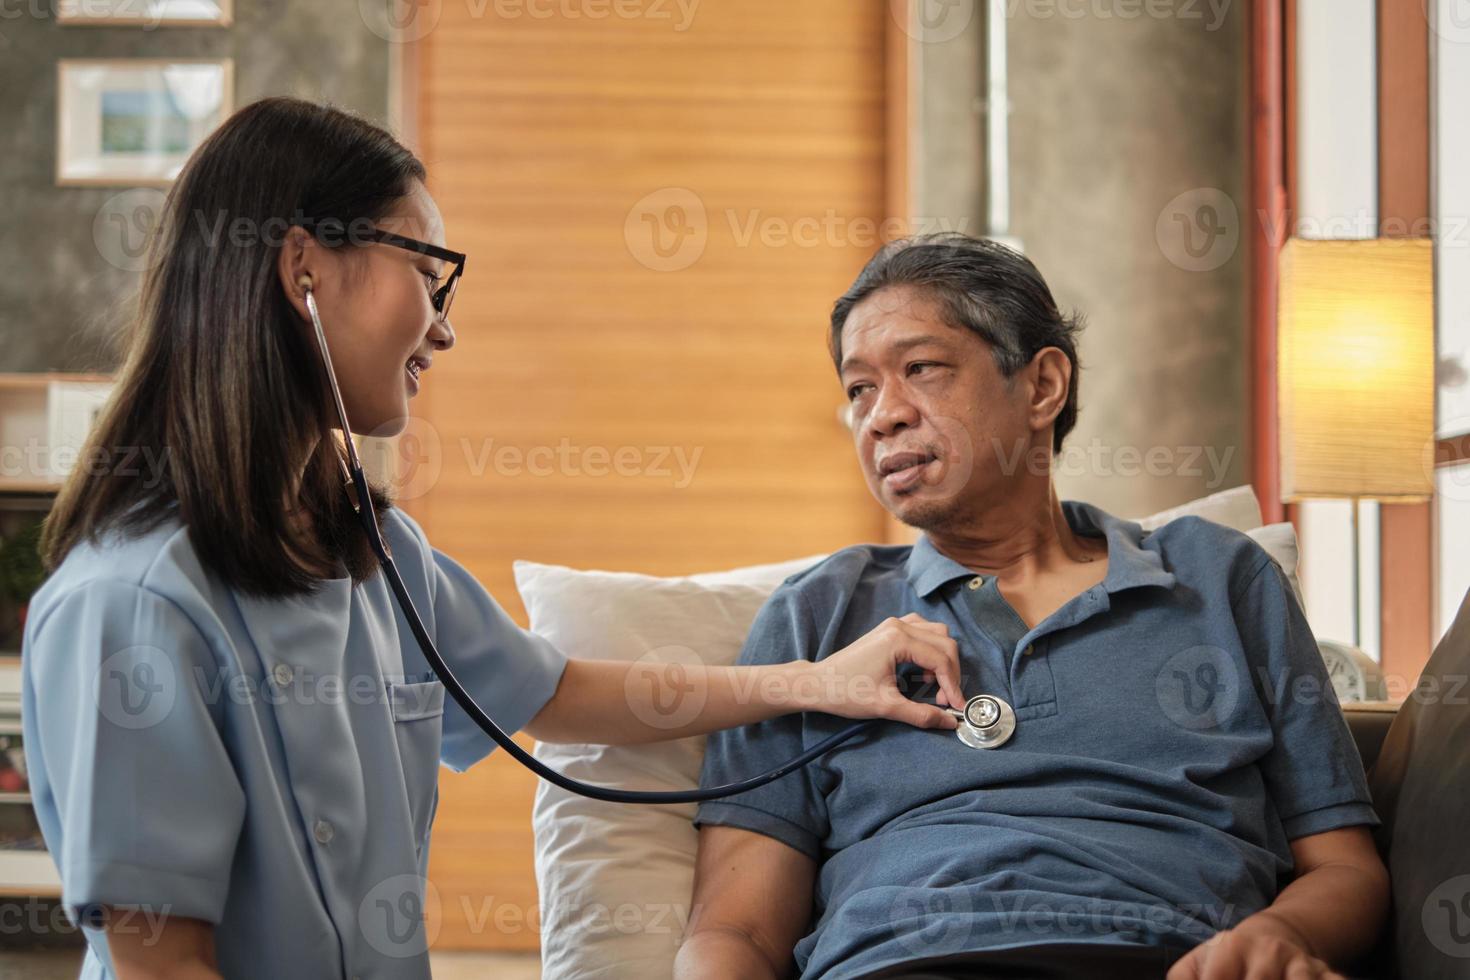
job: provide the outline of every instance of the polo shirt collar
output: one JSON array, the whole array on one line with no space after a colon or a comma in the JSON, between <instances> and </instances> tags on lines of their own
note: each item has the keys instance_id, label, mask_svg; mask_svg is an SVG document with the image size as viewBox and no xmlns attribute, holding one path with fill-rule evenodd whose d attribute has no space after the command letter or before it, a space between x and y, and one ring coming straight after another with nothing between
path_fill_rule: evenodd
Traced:
<instances>
[{"instance_id":1,"label":"polo shirt collar","mask_svg":"<svg viewBox=\"0 0 1470 980\"><path fill-rule=\"evenodd\" d=\"M1154 586L1168 588L1176 585L1176 577L1164 567L1161 556L1155 551L1142 547L1145 533L1137 522L1117 518L1090 504L1074 501L1063 501L1061 505L1065 516L1073 531L1080 534L1107 538L1109 569L1102 586L1110 594L1137 587ZM957 579L974 577L974 572L940 552L926 535L920 535L906 562L906 576L919 597L927 597L942 586Z\"/></svg>"}]
</instances>

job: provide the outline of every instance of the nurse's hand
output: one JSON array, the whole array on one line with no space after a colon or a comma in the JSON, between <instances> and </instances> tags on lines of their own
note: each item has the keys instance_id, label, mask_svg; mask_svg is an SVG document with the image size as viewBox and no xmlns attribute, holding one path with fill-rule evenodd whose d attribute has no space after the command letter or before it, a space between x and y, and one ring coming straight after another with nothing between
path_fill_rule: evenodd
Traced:
<instances>
[{"instance_id":1,"label":"nurse's hand","mask_svg":"<svg viewBox=\"0 0 1470 980\"><path fill-rule=\"evenodd\" d=\"M954 729L958 722L944 707L912 701L899 690L896 673L905 663L920 666L925 683L938 682L937 702L959 709L966 703L960 685L957 643L950 637L948 627L911 613L902 617L889 618L854 643L819 662L802 664L807 673L794 682L793 693L802 709L819 711L850 718L884 718L920 727Z\"/></svg>"}]
</instances>

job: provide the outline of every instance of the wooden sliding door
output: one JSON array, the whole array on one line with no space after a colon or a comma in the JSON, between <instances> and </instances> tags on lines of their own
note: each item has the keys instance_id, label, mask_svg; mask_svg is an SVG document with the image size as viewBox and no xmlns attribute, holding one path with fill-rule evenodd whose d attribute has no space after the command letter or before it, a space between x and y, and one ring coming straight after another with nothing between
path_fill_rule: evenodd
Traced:
<instances>
[{"instance_id":1,"label":"wooden sliding door","mask_svg":"<svg viewBox=\"0 0 1470 980\"><path fill-rule=\"evenodd\" d=\"M893 174L886 168L893 30L889 4L832 0L644 0L628 3L445 0L431 5L439 19L411 50L405 104L451 244L470 256L454 308L457 347L438 357L414 406L420 416L399 447L420 463L404 502L438 547L458 558L524 623L510 570L514 558L670 575L789 558L885 536L884 516L866 492L837 412L842 397L823 344L829 308L876 246ZM439 948L534 948L537 944L529 820L534 780L499 755L466 775L443 774L430 873L440 897Z\"/></svg>"}]
</instances>

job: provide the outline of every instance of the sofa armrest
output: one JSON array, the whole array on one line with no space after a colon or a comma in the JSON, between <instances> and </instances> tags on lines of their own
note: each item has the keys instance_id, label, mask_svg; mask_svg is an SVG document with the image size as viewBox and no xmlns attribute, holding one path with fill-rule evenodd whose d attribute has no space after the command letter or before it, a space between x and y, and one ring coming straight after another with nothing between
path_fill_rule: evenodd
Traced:
<instances>
[{"instance_id":1,"label":"sofa armrest","mask_svg":"<svg viewBox=\"0 0 1470 980\"><path fill-rule=\"evenodd\" d=\"M1350 702L1342 705L1342 709L1360 754L1365 771L1371 770L1378 757L1389 729L1397 715L1401 703L1389 701L1367 701L1363 702Z\"/></svg>"}]
</instances>

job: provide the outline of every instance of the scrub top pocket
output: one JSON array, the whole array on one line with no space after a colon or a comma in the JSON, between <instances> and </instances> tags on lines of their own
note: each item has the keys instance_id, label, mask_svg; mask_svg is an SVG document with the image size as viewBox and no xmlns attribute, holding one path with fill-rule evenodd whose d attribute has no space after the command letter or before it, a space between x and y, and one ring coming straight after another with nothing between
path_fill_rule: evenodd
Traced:
<instances>
[{"instance_id":1,"label":"scrub top pocket","mask_svg":"<svg viewBox=\"0 0 1470 980\"><path fill-rule=\"evenodd\" d=\"M422 854L437 803L437 782L446 691L442 682L435 680L421 681L385 682L412 820L413 837L417 853Z\"/></svg>"}]
</instances>

